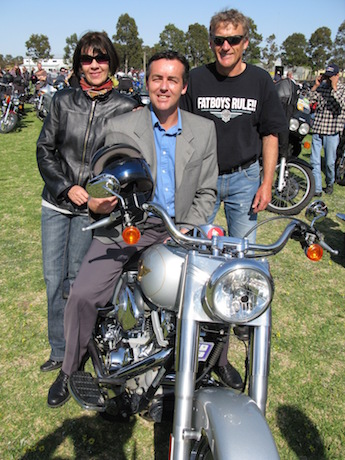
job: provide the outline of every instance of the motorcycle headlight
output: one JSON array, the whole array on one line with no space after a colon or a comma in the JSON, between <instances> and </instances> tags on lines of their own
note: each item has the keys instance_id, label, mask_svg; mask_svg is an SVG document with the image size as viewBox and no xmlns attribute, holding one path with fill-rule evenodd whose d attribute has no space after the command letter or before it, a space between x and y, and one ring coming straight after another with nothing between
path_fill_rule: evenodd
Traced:
<instances>
[{"instance_id":1,"label":"motorcycle headlight","mask_svg":"<svg viewBox=\"0 0 345 460\"><path fill-rule=\"evenodd\" d=\"M307 124L309 123L302 123L299 128L298 131L300 134L304 136L308 134L310 129L309 125Z\"/></svg>"},{"instance_id":2,"label":"motorcycle headlight","mask_svg":"<svg viewBox=\"0 0 345 460\"><path fill-rule=\"evenodd\" d=\"M297 131L299 127L299 121L295 118L291 118L289 123L289 127L290 131Z\"/></svg>"},{"instance_id":3,"label":"motorcycle headlight","mask_svg":"<svg viewBox=\"0 0 345 460\"><path fill-rule=\"evenodd\" d=\"M262 268L261 264L254 261L241 261L237 263L225 263L216 269L209 280L205 290L204 302L203 303L207 314L216 316L220 320L231 323L244 324L260 316L268 308L273 296L273 284L272 279L267 271Z\"/></svg>"}]
</instances>

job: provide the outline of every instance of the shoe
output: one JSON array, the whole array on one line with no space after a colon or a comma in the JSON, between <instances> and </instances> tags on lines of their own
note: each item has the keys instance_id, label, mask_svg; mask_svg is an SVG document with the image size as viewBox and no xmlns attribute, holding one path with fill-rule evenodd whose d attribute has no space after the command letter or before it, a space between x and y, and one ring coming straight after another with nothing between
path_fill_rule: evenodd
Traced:
<instances>
[{"instance_id":1,"label":"shoe","mask_svg":"<svg viewBox=\"0 0 345 460\"><path fill-rule=\"evenodd\" d=\"M224 366L218 366L215 370L216 373L222 382L223 383L229 387L233 388L237 390L242 390L243 386L243 382L241 377L238 371L229 363L228 363Z\"/></svg>"},{"instance_id":2,"label":"shoe","mask_svg":"<svg viewBox=\"0 0 345 460\"><path fill-rule=\"evenodd\" d=\"M40 366L40 370L43 372L47 372L52 371L58 369L62 367L62 361L57 361L50 359L48 359L45 363Z\"/></svg>"},{"instance_id":3,"label":"shoe","mask_svg":"<svg viewBox=\"0 0 345 460\"><path fill-rule=\"evenodd\" d=\"M48 406L54 408L59 407L66 403L70 398L70 396L67 383L68 385L69 376L61 370L60 371L58 376L52 385L49 390L48 397Z\"/></svg>"},{"instance_id":4,"label":"shoe","mask_svg":"<svg viewBox=\"0 0 345 460\"><path fill-rule=\"evenodd\" d=\"M316 192L315 191L314 196L319 197L323 196L322 195L322 192Z\"/></svg>"},{"instance_id":5,"label":"shoe","mask_svg":"<svg viewBox=\"0 0 345 460\"><path fill-rule=\"evenodd\" d=\"M333 185L331 184L332 185L327 185L325 189L325 193L330 195L331 194L333 193Z\"/></svg>"}]
</instances>

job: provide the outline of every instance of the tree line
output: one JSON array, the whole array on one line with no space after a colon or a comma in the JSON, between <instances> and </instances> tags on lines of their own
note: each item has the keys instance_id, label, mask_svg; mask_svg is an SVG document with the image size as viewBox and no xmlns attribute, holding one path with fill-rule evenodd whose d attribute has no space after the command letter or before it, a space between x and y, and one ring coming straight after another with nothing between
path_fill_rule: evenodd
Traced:
<instances>
[{"instance_id":1,"label":"tree line","mask_svg":"<svg viewBox=\"0 0 345 460\"><path fill-rule=\"evenodd\" d=\"M282 65L290 68L303 67L309 68L314 72L321 71L330 60L334 61L341 69L345 71L345 19L339 27L334 42L331 38L331 30L327 27L321 27L315 30L308 40L303 33L293 33L286 38L280 47L276 44L276 38L273 33L263 41L263 36L258 33L256 23L249 17L250 27L250 42L244 58L246 62L256 64L261 63L267 71L272 71L278 58L281 58ZM209 47L208 29L203 25L196 23L189 25L186 33L171 23L167 24L160 34L158 43L151 47L145 45L139 35L135 20L127 14L119 15L116 27L116 33L111 37L120 57L120 67L126 71L131 67L138 69L143 68L145 64L144 56L148 59L155 53L164 49L172 49L180 52L187 57L192 68L213 61L213 54ZM36 61L52 58L51 49L48 36L40 34L32 34L25 44L27 51L27 56ZM78 40L77 34L75 33L66 38L66 45L64 49L64 60L67 64L71 64L72 56ZM0 54L0 67L23 63L23 57Z\"/></svg>"}]
</instances>

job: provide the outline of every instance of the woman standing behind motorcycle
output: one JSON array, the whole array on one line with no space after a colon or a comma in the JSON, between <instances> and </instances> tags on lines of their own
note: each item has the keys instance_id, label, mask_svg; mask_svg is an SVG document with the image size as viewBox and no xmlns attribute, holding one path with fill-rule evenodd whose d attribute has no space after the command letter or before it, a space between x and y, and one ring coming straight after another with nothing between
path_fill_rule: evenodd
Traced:
<instances>
[{"instance_id":1,"label":"woman standing behind motorcycle","mask_svg":"<svg viewBox=\"0 0 345 460\"><path fill-rule=\"evenodd\" d=\"M118 55L107 34L98 32L89 32L82 37L76 47L73 58L73 71L80 80L80 88L70 88L57 92L53 99L50 111L42 128L37 144L37 159L39 170L44 181L42 196L42 246L43 268L48 304L48 336L51 349L50 358L39 368L44 372L60 368L64 357L65 344L64 335L64 310L68 291L76 276L83 258L91 242L92 234L80 230L88 223L87 210L88 194L85 189L89 174L90 156L104 144L104 126L106 120L133 109L138 104L134 100L120 94L114 90L110 76L115 73L119 63Z\"/></svg>"}]
</instances>

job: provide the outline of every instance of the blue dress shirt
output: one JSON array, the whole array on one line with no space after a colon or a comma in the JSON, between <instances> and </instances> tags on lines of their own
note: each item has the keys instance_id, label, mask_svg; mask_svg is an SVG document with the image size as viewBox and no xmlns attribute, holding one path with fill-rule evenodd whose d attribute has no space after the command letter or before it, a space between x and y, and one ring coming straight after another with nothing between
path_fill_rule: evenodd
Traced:
<instances>
[{"instance_id":1,"label":"blue dress shirt","mask_svg":"<svg viewBox=\"0 0 345 460\"><path fill-rule=\"evenodd\" d=\"M157 170L156 187L153 202L159 204L165 209L171 217L175 217L175 160L176 138L182 131L182 127L180 110L178 108L178 120L177 124L166 131L161 125L151 106L151 113L153 128L156 151L157 165Z\"/></svg>"}]
</instances>

